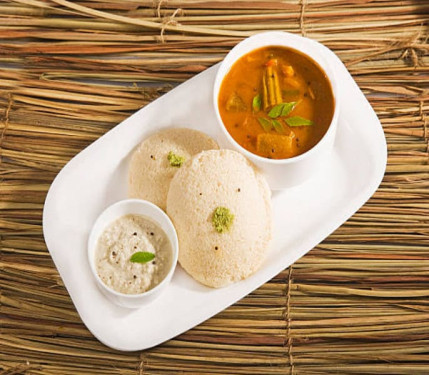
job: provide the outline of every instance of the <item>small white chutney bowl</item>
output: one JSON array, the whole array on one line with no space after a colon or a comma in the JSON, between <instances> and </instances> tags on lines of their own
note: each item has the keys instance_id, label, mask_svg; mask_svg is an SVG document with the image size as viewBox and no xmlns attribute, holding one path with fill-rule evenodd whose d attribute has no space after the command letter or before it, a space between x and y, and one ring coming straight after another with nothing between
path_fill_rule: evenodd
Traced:
<instances>
[{"instance_id":1,"label":"small white chutney bowl","mask_svg":"<svg viewBox=\"0 0 429 375\"><path fill-rule=\"evenodd\" d=\"M90 233L88 243L88 257L91 270L94 276L95 281L103 294L114 303L120 306L130 308L138 308L150 302L160 295L170 282L177 264L178 254L178 240L176 230L168 216L159 207L148 201L137 199L127 199L115 203L104 210L96 220ZM138 294L127 294L118 292L107 286L100 278L96 269L95 258L98 240L102 233L112 222L121 217L130 214L142 215L156 224L165 232L171 244L172 256L171 268L163 280L153 288L145 292Z\"/></svg>"},{"instance_id":2,"label":"small white chutney bowl","mask_svg":"<svg viewBox=\"0 0 429 375\"><path fill-rule=\"evenodd\" d=\"M265 175L272 190L278 190L298 185L304 182L317 173L325 165L330 152L333 148L338 121L340 104L338 82L335 72L330 65L326 55L327 49L321 44L313 40L293 34L279 31L274 31L257 34L245 39L234 47L227 55L220 65L215 79L213 93L213 102L217 120L223 133L231 147L240 152L256 165ZM277 46L286 47L296 50L309 57L319 65L325 73L331 85L334 98L334 111L331 123L327 131L320 141L312 148L303 154L287 159L270 159L251 153L236 142L224 126L219 110L218 101L219 92L224 79L236 61L251 51L267 46Z\"/></svg>"}]
</instances>

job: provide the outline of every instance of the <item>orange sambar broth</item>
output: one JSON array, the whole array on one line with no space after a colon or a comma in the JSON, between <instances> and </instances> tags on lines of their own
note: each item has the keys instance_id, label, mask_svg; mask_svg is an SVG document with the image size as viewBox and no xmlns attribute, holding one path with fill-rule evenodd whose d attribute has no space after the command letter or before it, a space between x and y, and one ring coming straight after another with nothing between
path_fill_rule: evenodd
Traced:
<instances>
[{"instance_id":1,"label":"orange sambar broth","mask_svg":"<svg viewBox=\"0 0 429 375\"><path fill-rule=\"evenodd\" d=\"M253 153L267 158L280 159L289 158L304 153L313 147L323 136L326 132L332 119L334 110L334 100L331 86L324 72L313 60L297 51L288 48L276 46L270 46L255 50L241 57L232 67L222 82L218 98L219 109L221 117L226 128L233 138L243 147ZM269 120L268 113L270 108L257 111L251 106L255 95L263 95L262 78L268 62L277 59L278 76L281 92L281 98L283 102L298 102L291 113L285 117L298 116L313 121L313 125L289 127L285 122L283 117L279 118L286 134L293 132L294 136L287 147L277 147L276 141L268 150L257 150L257 138L259 134L267 133L258 121L258 117L263 117ZM227 104L232 96L240 98L244 105L240 109L227 110ZM281 135L273 128L267 132L274 135ZM281 67L293 66L292 75L290 69Z\"/></svg>"}]
</instances>

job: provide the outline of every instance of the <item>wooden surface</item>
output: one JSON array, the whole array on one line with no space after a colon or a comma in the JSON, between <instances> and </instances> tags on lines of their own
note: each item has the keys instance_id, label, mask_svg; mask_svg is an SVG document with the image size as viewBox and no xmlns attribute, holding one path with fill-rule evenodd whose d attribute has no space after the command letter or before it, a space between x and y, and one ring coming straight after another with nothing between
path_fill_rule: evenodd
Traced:
<instances>
[{"instance_id":1,"label":"wooden surface","mask_svg":"<svg viewBox=\"0 0 429 375\"><path fill-rule=\"evenodd\" d=\"M1 301L0 374L256 374L429 374L429 198L428 131L429 85L428 31L429 1L346 0L258 1L114 1L21 0L0 2L0 189ZM378 191L351 219L294 265L239 302L195 328L155 348L143 352L123 353L107 348L93 337L81 321L57 272L44 242L42 231L42 213L45 196L55 175L77 153L135 111L182 82L217 62L241 39L256 32L275 29L288 31L319 40L337 53L348 68L380 118L387 138L389 154L386 174Z\"/></svg>"}]
</instances>

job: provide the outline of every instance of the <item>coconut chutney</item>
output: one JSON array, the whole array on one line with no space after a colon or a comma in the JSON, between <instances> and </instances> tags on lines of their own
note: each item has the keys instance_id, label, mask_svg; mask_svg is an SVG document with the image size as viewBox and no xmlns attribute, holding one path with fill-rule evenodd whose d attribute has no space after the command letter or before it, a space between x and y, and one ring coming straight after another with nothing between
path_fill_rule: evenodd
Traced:
<instances>
[{"instance_id":1,"label":"coconut chutney","mask_svg":"<svg viewBox=\"0 0 429 375\"><path fill-rule=\"evenodd\" d=\"M139 294L151 289L160 283L167 275L172 265L172 246L165 232L155 223L143 215L129 214L121 217L110 224L103 232L98 240L95 256L95 263L98 276L107 286L118 292L126 294ZM134 262L130 260L133 255L139 252L150 253L154 254L153 260L145 262Z\"/></svg>"}]
</instances>

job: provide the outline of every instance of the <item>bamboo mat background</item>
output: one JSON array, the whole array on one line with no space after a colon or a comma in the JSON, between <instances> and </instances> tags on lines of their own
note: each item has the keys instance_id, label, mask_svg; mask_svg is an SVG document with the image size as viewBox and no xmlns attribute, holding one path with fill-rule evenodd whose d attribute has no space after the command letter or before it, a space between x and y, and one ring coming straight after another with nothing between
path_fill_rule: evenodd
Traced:
<instances>
[{"instance_id":1,"label":"bamboo mat background","mask_svg":"<svg viewBox=\"0 0 429 375\"><path fill-rule=\"evenodd\" d=\"M428 64L428 1L346 0L189 1L39 0L0 1L0 175L1 308L0 374L174 374L178 373L217 374L429 374L429 265ZM251 33L272 29L285 30L317 39L335 51L346 65L379 116L387 138L389 154L386 174L378 191L351 219L294 265L231 307L191 330L155 348L143 352L123 353L107 348L92 337L79 318L47 251L42 234L42 213L45 196L52 180L62 167L77 153L135 111L180 83L219 61L240 40Z\"/></svg>"}]
</instances>

